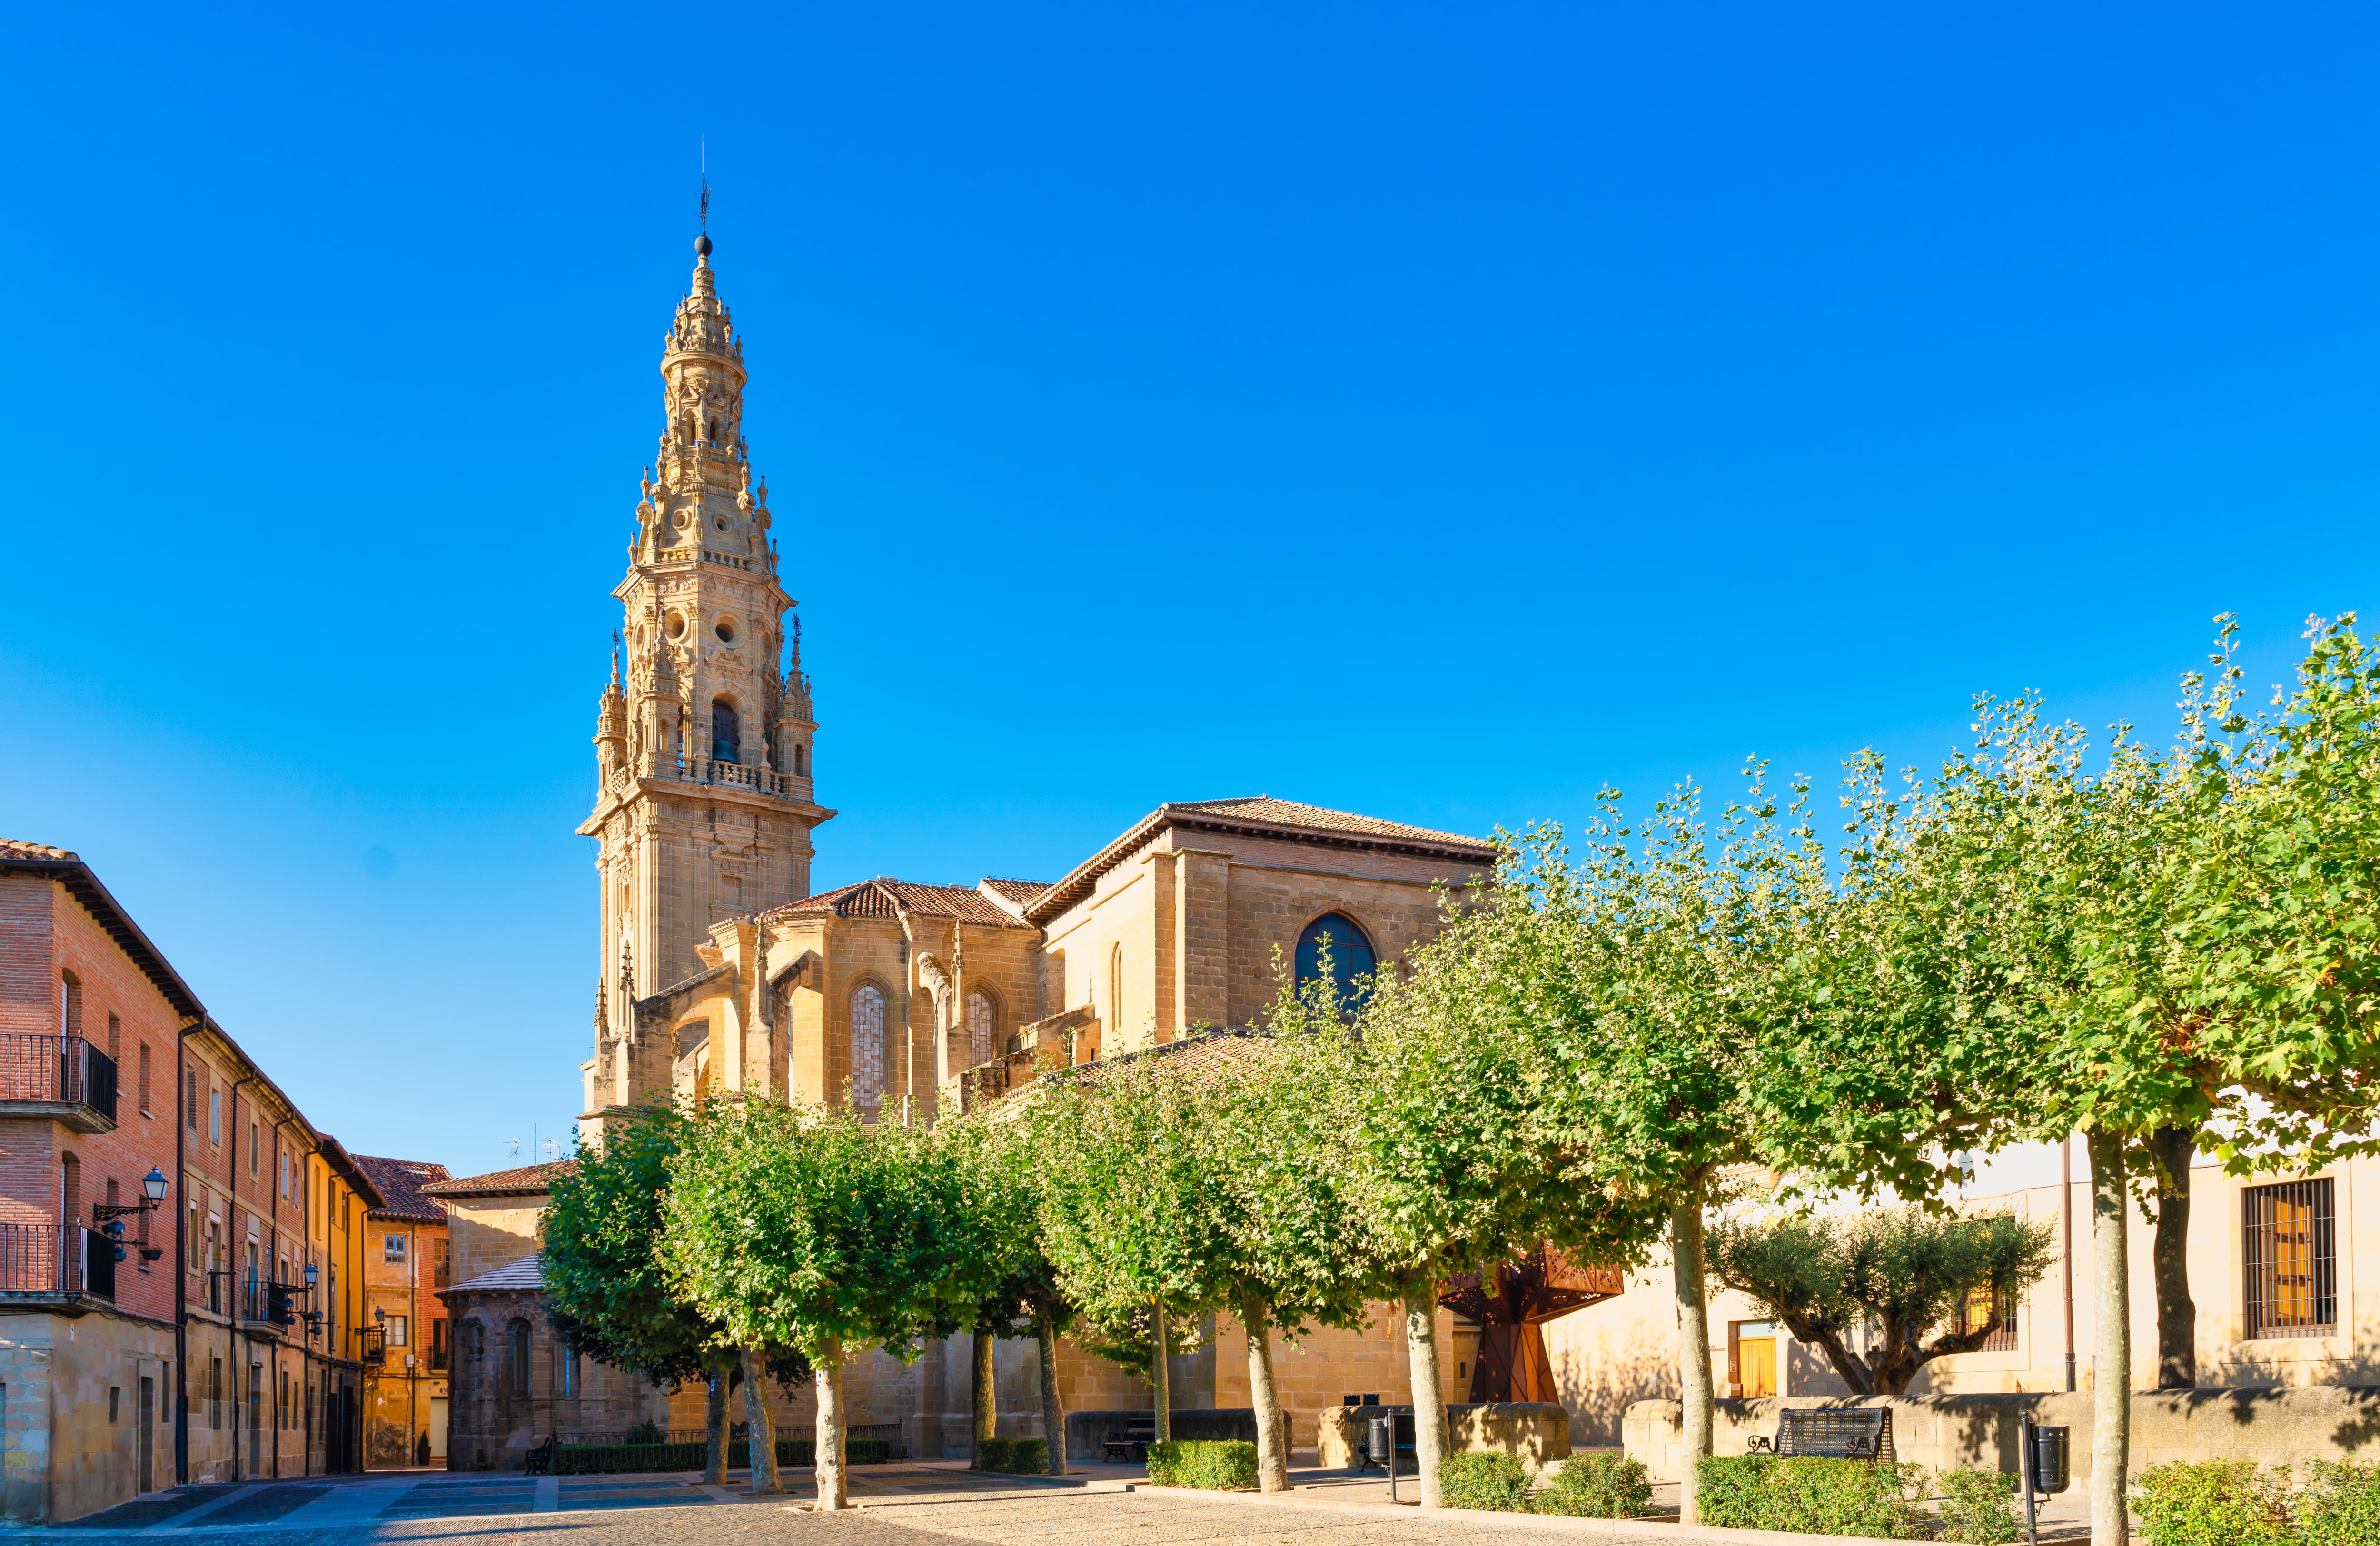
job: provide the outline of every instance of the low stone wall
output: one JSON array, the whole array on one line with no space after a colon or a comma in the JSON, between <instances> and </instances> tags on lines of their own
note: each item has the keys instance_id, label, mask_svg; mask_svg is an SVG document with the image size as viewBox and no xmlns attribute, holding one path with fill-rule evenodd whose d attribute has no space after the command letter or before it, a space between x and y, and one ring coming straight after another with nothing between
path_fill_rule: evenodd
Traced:
<instances>
[{"instance_id":1,"label":"low stone wall","mask_svg":"<svg viewBox=\"0 0 2380 1546\"><path fill-rule=\"evenodd\" d=\"M1150 1408L1070 1412L1064 1416L1068 1459L1095 1462L1101 1459L1106 1439L1123 1437L1128 1424L1151 1418ZM1178 1440L1237 1440L1253 1443L1257 1436L1254 1408L1174 1409L1171 1414L1172 1436Z\"/></svg>"},{"instance_id":2,"label":"low stone wall","mask_svg":"<svg viewBox=\"0 0 2380 1546\"><path fill-rule=\"evenodd\" d=\"M1569 1415L1560 1405L1547 1403L1449 1404L1450 1438L1452 1453L1503 1453L1520 1455L1536 1470L1570 1456ZM1344 1406L1321 1412L1318 1426L1318 1464L1324 1468L1352 1468L1372 1418L1411 1412L1410 1406Z\"/></svg>"},{"instance_id":3,"label":"low stone wall","mask_svg":"<svg viewBox=\"0 0 2380 1546\"><path fill-rule=\"evenodd\" d=\"M2130 1466L2132 1473L2169 1462L2235 1458L2265 1462L2364 1457L2380 1453L2380 1387L2304 1386L2275 1389L2221 1389L2136 1394L2131 1397ZM2077 1485L2090 1475L2093 1393L1966 1394L1921 1399L1787 1397L1715 1402L1714 1453L1721 1456L1745 1455L1752 1435L1774 1433L1782 1408L1886 1406L1891 1408L1894 1458L1939 1469L1964 1465L2016 1472L2020 1413L2030 1410L2038 1424L2068 1427L2071 1474ZM1675 1401L1647 1399L1629 1406L1622 1425L1626 1455L1645 1463L1657 1481L1677 1481L1682 1460L1682 1406Z\"/></svg>"}]
</instances>

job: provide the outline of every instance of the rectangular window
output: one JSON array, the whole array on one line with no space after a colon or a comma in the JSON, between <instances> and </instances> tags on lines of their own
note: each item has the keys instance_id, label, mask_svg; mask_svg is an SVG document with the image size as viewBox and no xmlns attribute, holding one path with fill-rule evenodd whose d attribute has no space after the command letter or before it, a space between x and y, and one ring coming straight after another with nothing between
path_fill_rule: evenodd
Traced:
<instances>
[{"instance_id":1,"label":"rectangular window","mask_svg":"<svg viewBox=\"0 0 2380 1546\"><path fill-rule=\"evenodd\" d=\"M252 1119L250 1129L250 1146L249 1159L249 1169L252 1179L260 1175L261 1158L261 1138L259 1125Z\"/></svg>"},{"instance_id":2,"label":"rectangular window","mask_svg":"<svg viewBox=\"0 0 2380 1546\"><path fill-rule=\"evenodd\" d=\"M400 1235L386 1235L384 1238L384 1260L388 1262L404 1262L407 1259L407 1236Z\"/></svg>"},{"instance_id":3,"label":"rectangular window","mask_svg":"<svg viewBox=\"0 0 2380 1546\"><path fill-rule=\"evenodd\" d=\"M434 1371L445 1370L448 1367L447 1320L443 1318L433 1319L431 1329L432 1336L430 1351L430 1368Z\"/></svg>"},{"instance_id":4,"label":"rectangular window","mask_svg":"<svg viewBox=\"0 0 2380 1546\"><path fill-rule=\"evenodd\" d=\"M199 1105L196 1070L186 1070L186 1085L184 1109L186 1125L193 1133L197 1130L199 1116Z\"/></svg>"},{"instance_id":5,"label":"rectangular window","mask_svg":"<svg viewBox=\"0 0 2380 1546\"><path fill-rule=\"evenodd\" d=\"M107 1051L111 1061L120 1062L121 1023L119 1016L114 1012L108 1014Z\"/></svg>"},{"instance_id":6,"label":"rectangular window","mask_svg":"<svg viewBox=\"0 0 2380 1546\"><path fill-rule=\"evenodd\" d=\"M139 1065L138 1086L139 1108L144 1115L152 1113L152 1053L150 1045L144 1041L139 1046Z\"/></svg>"},{"instance_id":7,"label":"rectangular window","mask_svg":"<svg viewBox=\"0 0 2380 1546\"><path fill-rule=\"evenodd\" d=\"M2323 1179L2250 1188L2243 1197L2244 1243L2248 1335L2252 1338L2313 1337L2335 1335L2338 1325L2333 1181Z\"/></svg>"},{"instance_id":8,"label":"rectangular window","mask_svg":"<svg viewBox=\"0 0 2380 1546\"><path fill-rule=\"evenodd\" d=\"M390 1315L385 1320L385 1345L391 1348L407 1345L407 1317L400 1315Z\"/></svg>"},{"instance_id":9,"label":"rectangular window","mask_svg":"<svg viewBox=\"0 0 2380 1546\"><path fill-rule=\"evenodd\" d=\"M209 1089L209 1140L212 1146L220 1147L222 1140L222 1090Z\"/></svg>"},{"instance_id":10,"label":"rectangular window","mask_svg":"<svg viewBox=\"0 0 2380 1546\"><path fill-rule=\"evenodd\" d=\"M1963 1332L1971 1333L1990 1327L1990 1333L1978 1351L2014 1351L2019 1345L2016 1321L2017 1304L2013 1298L1996 1296L1988 1285L1981 1285L1970 1291L1964 1309Z\"/></svg>"},{"instance_id":11,"label":"rectangular window","mask_svg":"<svg viewBox=\"0 0 2380 1546\"><path fill-rule=\"evenodd\" d=\"M450 1274L450 1241L444 1237L439 1237L432 1240L433 1260L433 1286L442 1288L449 1285Z\"/></svg>"},{"instance_id":12,"label":"rectangular window","mask_svg":"<svg viewBox=\"0 0 2380 1546\"><path fill-rule=\"evenodd\" d=\"M211 1429L219 1430L223 1427L223 1361L220 1357L211 1358L211 1374L206 1394L209 1412L209 1421Z\"/></svg>"},{"instance_id":13,"label":"rectangular window","mask_svg":"<svg viewBox=\"0 0 2380 1546\"><path fill-rule=\"evenodd\" d=\"M198 1206L196 1202L190 1202L187 1209L188 1224L186 1234L186 1270L195 1272L200 1269L200 1254L201 1238L200 1231Z\"/></svg>"},{"instance_id":14,"label":"rectangular window","mask_svg":"<svg viewBox=\"0 0 2380 1546\"><path fill-rule=\"evenodd\" d=\"M288 1157L285 1153L279 1158L279 1193L285 1201L290 1197L290 1170Z\"/></svg>"}]
</instances>

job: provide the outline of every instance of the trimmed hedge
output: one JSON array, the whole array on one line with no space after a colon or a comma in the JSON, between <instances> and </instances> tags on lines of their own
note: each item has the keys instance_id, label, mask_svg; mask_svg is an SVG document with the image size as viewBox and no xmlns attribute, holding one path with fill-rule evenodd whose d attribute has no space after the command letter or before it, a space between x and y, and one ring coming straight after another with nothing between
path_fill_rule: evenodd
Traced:
<instances>
[{"instance_id":1,"label":"trimmed hedge","mask_svg":"<svg viewBox=\"0 0 2380 1546\"><path fill-rule=\"evenodd\" d=\"M2249 1461L2166 1465L2144 1472L2139 1479L2143 1496L2134 1505L2152 1546L2365 1546L2380 1539L2380 1464L2305 1462L2301 1482L2288 1467L2262 1467Z\"/></svg>"},{"instance_id":2,"label":"trimmed hedge","mask_svg":"<svg viewBox=\"0 0 2380 1546\"><path fill-rule=\"evenodd\" d=\"M973 1467L983 1471L1008 1474L1046 1474L1049 1469L1049 1451L1046 1440L1038 1437L994 1439L977 1440Z\"/></svg>"},{"instance_id":3,"label":"trimmed hedge","mask_svg":"<svg viewBox=\"0 0 2380 1546\"><path fill-rule=\"evenodd\" d=\"M554 1475L572 1475L700 1470L706 1462L706 1442L646 1444L557 1446L552 1467ZM850 1465L883 1464L891 1459L890 1441L869 1438L845 1438L845 1460ZM806 1467L815 1464L815 1441L809 1438L780 1438L776 1442L777 1461L781 1467ZM748 1447L733 1443L726 1457L729 1469L748 1466Z\"/></svg>"},{"instance_id":4,"label":"trimmed hedge","mask_svg":"<svg viewBox=\"0 0 2380 1546\"><path fill-rule=\"evenodd\" d=\"M1932 1534L1932 1517L1918 1507L1916 1497L1925 1468L1912 1464L1886 1464L1854 1460L1751 1455L1706 1458L1699 1464L1697 1495L1704 1525L1888 1539L1921 1539Z\"/></svg>"},{"instance_id":5,"label":"trimmed hedge","mask_svg":"<svg viewBox=\"0 0 2380 1546\"><path fill-rule=\"evenodd\" d=\"M706 1463L707 1443L668 1443L606 1445L565 1445L556 1447L552 1461L552 1471L556 1476L632 1472L700 1470Z\"/></svg>"},{"instance_id":6,"label":"trimmed hedge","mask_svg":"<svg viewBox=\"0 0 2380 1546\"><path fill-rule=\"evenodd\" d=\"M1150 1483L1161 1486L1225 1491L1248 1489L1256 1486L1257 1472L1257 1445L1244 1441L1176 1440L1151 1443L1148 1448L1147 1462Z\"/></svg>"},{"instance_id":7,"label":"trimmed hedge","mask_svg":"<svg viewBox=\"0 0 2380 1546\"><path fill-rule=\"evenodd\" d=\"M1531 1511L1541 1514L1618 1519L1639 1516L1646 1511L1652 1492L1648 1471L1644 1463L1608 1453L1572 1455L1556 1474L1551 1483L1532 1501Z\"/></svg>"},{"instance_id":8,"label":"trimmed hedge","mask_svg":"<svg viewBox=\"0 0 2380 1546\"><path fill-rule=\"evenodd\" d=\"M1502 1453L1462 1453L1444 1457L1438 1467L1438 1479L1444 1506L1454 1508L1505 1512L1527 1511L1531 1479L1529 1467L1515 1455Z\"/></svg>"}]
</instances>

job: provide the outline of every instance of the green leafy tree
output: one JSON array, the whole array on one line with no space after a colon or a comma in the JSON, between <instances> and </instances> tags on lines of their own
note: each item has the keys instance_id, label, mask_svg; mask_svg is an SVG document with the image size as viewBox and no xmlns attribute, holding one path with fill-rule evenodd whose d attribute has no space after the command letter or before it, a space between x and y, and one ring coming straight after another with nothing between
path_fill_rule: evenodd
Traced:
<instances>
[{"instance_id":1,"label":"green leafy tree","mask_svg":"<svg viewBox=\"0 0 2380 1546\"><path fill-rule=\"evenodd\" d=\"M2054 1228L2005 1216L1961 1217L1907 1206L1845 1215L1788 1214L1769 1220L1722 1217L1708 1233L1711 1272L1721 1284L1755 1300L1805 1345L1819 1346L1856 1394L1902 1395L1925 1364L1939 1357L1975 1351L1986 1343L1998 1322L1997 1313L1976 1317L1971 1306L2010 1306L2045 1275L2056 1251Z\"/></svg>"},{"instance_id":2,"label":"green leafy tree","mask_svg":"<svg viewBox=\"0 0 2380 1546\"><path fill-rule=\"evenodd\" d=\"M556 1179L540 1223L540 1268L551 1320L568 1345L583 1355L667 1386L699 1380L708 1387L705 1479L715 1484L724 1479L728 1432L727 1400L734 1358L722 1349L722 1328L675 1294L655 1253L671 1157L677 1151L685 1118L666 1102L657 1102L609 1123L603 1145L580 1150L575 1171Z\"/></svg>"},{"instance_id":3,"label":"green leafy tree","mask_svg":"<svg viewBox=\"0 0 2380 1546\"><path fill-rule=\"evenodd\" d=\"M1819 1166L1839 1145L1828 1131L1834 1114L1815 1105L1789 1114L1765 1093L1770 1045L1808 1040L1825 1012L1836 907L1825 853L1807 820L1805 786L1782 806L1768 796L1762 768L1748 767L1748 798L1728 806L1715 831L1702 817L1699 794L1689 785L1657 802L1640 828L1625 822L1618 793L1607 789L1580 860L1571 862L1556 828L1536 829L1513 851L1477 931L1494 936L1473 967L1472 1012L1503 1019L1525 1050L1524 1150L1551 1181L1556 1232L1603 1261L1637 1260L1656 1230L1666 1234L1678 1315L1686 1471L1682 1505L1690 1523L1700 1506L1695 1473L1712 1449L1714 1386L1709 1357L1706 1216L1731 1167L1790 1157L1796 1167Z\"/></svg>"},{"instance_id":4,"label":"green leafy tree","mask_svg":"<svg viewBox=\"0 0 2380 1546\"><path fill-rule=\"evenodd\" d=\"M1660 1221L1644 1193L1603 1175L1587 1176L1560 1122L1548 1119L1556 1087L1570 1079L1555 1028L1602 963L1599 943L1577 929L1573 875L1560 860L1558 832L1544 828L1501 854L1493 885L1445 896L1441 933L1412 955L1409 973L1382 973L1356 1021L1344 1144L1350 1218L1356 1223L1373 1294L1400 1307L1404 1323L1424 1506L1443 1506L1438 1475L1450 1445L1434 1329L1440 1285L1463 1272L1489 1272L1548 1242L1598 1262L1637 1259Z\"/></svg>"},{"instance_id":5,"label":"green leafy tree","mask_svg":"<svg viewBox=\"0 0 2380 1546\"><path fill-rule=\"evenodd\" d=\"M848 1507L842 1375L850 1357L873 1345L905 1358L939 1327L964 1321L987 1292L994 1260L979 1220L969 1209L959 1147L906 1126L862 1125L852 1113L796 1109L768 1099L715 1102L688 1130L673 1159L659 1257L675 1290L724 1326L730 1339L747 1353L774 1345L799 1352L814 1369L819 1399L817 1465L819 1507Z\"/></svg>"}]
</instances>

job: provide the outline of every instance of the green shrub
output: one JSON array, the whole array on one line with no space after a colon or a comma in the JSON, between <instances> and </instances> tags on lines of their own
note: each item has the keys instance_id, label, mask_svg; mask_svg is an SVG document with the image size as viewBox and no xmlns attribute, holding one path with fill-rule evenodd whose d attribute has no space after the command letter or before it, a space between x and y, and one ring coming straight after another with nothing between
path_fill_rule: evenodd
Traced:
<instances>
[{"instance_id":1,"label":"green shrub","mask_svg":"<svg viewBox=\"0 0 2380 1546\"><path fill-rule=\"evenodd\" d=\"M1469 1453L1449 1455L1440 1461L1437 1472L1445 1507L1505 1512L1527 1511L1531 1477L1528 1467L1515 1455L1500 1453Z\"/></svg>"},{"instance_id":2,"label":"green shrub","mask_svg":"<svg viewBox=\"0 0 2380 1546\"><path fill-rule=\"evenodd\" d=\"M649 1418L636 1429L629 1430L623 1440L624 1444L639 1446L659 1444L668 1442L665 1430L653 1419Z\"/></svg>"},{"instance_id":3,"label":"green shrub","mask_svg":"<svg viewBox=\"0 0 2380 1546\"><path fill-rule=\"evenodd\" d=\"M2308 1479L2295 1503L2304 1546L2366 1546L2380 1540L2380 1465L2350 1463L2307 1462L2304 1467Z\"/></svg>"},{"instance_id":4,"label":"green shrub","mask_svg":"<svg viewBox=\"0 0 2380 1546\"><path fill-rule=\"evenodd\" d=\"M1652 1491L1647 1470L1642 1462L1606 1453L1574 1455L1564 1463L1548 1486L1533 1500L1534 1513L1603 1518L1630 1518L1645 1514Z\"/></svg>"},{"instance_id":5,"label":"green shrub","mask_svg":"<svg viewBox=\"0 0 2380 1546\"><path fill-rule=\"evenodd\" d=\"M1918 1539L1931 1533L1931 1520L1915 1504L1922 1467L1849 1460L1751 1455L1706 1458L1700 1464L1697 1494L1705 1525L1889 1539Z\"/></svg>"},{"instance_id":6,"label":"green shrub","mask_svg":"<svg viewBox=\"0 0 2380 1546\"><path fill-rule=\"evenodd\" d=\"M977 1441L974 1469L1006 1474L1043 1474L1049 1469L1047 1441L1038 1437L1027 1438L991 1439Z\"/></svg>"},{"instance_id":7,"label":"green shrub","mask_svg":"<svg viewBox=\"0 0 2380 1546\"><path fill-rule=\"evenodd\" d=\"M556 1476L635 1472L699 1470L706 1462L706 1443L665 1443L556 1446L552 1467Z\"/></svg>"},{"instance_id":8,"label":"green shrub","mask_svg":"<svg viewBox=\"0 0 2380 1546\"><path fill-rule=\"evenodd\" d=\"M1150 1481L1155 1485L1220 1491L1245 1490L1257 1484L1257 1449L1254 1443L1243 1441L1205 1441L1183 1440L1149 1443L1146 1459Z\"/></svg>"},{"instance_id":9,"label":"green shrub","mask_svg":"<svg viewBox=\"0 0 2380 1546\"><path fill-rule=\"evenodd\" d=\"M853 1438L846 1435L844 1442L844 1460L847 1465L864 1465L886 1463L892 1458L892 1443L888 1440L870 1438ZM776 1442L777 1461L781 1467L808 1467L815 1465L815 1439L780 1437ZM748 1464L748 1455L732 1453L727 1463L731 1468Z\"/></svg>"},{"instance_id":10,"label":"green shrub","mask_svg":"<svg viewBox=\"0 0 2380 1546\"><path fill-rule=\"evenodd\" d=\"M1962 1467L1937 1474L1936 1483L1945 1497L1938 1513L1942 1540L1981 1546L2007 1546L2024 1538L2024 1526L2017 1509L2014 1477L2000 1472Z\"/></svg>"},{"instance_id":11,"label":"green shrub","mask_svg":"<svg viewBox=\"0 0 2380 1546\"><path fill-rule=\"evenodd\" d=\"M2139 1479L2143 1495L2132 1506L2152 1546L2298 1546L2301 1538L2290 1523L2286 1488L2289 1473L2285 1470L2267 1471L2252 1462L2173 1463L2144 1471Z\"/></svg>"}]
</instances>

